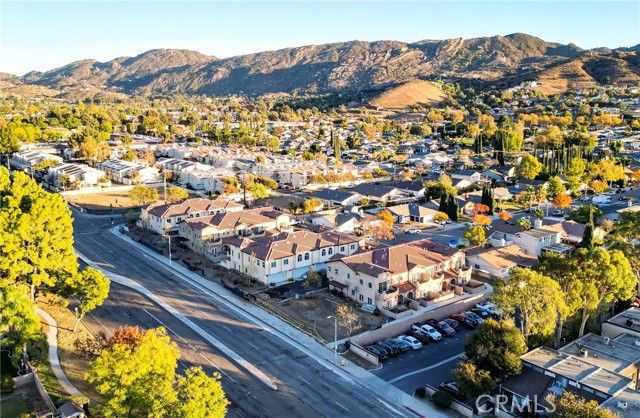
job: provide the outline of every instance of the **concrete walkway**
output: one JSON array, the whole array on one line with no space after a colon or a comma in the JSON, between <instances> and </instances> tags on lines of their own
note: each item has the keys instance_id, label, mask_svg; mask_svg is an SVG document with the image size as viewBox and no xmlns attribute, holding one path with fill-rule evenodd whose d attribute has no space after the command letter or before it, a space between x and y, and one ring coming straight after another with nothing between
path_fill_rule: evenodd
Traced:
<instances>
[{"instance_id":1,"label":"concrete walkway","mask_svg":"<svg viewBox=\"0 0 640 418\"><path fill-rule=\"evenodd\" d=\"M382 402L398 412L398 416L414 416L434 418L455 417L460 416L453 411L443 411L406 393L380 378L350 362L343 366L336 365L333 358L334 354L329 348L319 343L307 334L292 327L288 324L258 307L238 297L228 290L217 284L205 279L176 263L169 264L169 260L165 257L136 242L126 235L119 232L120 225L111 229L112 233L131 245L146 256L163 264L165 268L174 272L176 277L199 289L222 305L240 315L248 321L261 326L284 341L296 347L301 351L314 358L342 378L367 389ZM141 286L137 283L129 283L132 287Z\"/></svg>"},{"instance_id":2,"label":"concrete walkway","mask_svg":"<svg viewBox=\"0 0 640 418\"><path fill-rule=\"evenodd\" d=\"M65 392L71 396L81 396L86 397L73 385L64 372L60 363L57 348L57 334L58 328L55 319L42 309L36 307L36 312L41 318L45 320L48 325L47 339L49 348L48 353L50 364L56 378Z\"/></svg>"}]
</instances>

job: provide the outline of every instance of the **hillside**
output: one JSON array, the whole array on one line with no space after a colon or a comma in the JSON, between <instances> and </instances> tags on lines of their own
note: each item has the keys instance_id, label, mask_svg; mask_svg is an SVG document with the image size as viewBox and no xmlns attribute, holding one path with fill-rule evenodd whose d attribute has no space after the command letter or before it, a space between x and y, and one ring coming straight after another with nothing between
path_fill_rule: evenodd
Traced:
<instances>
[{"instance_id":1,"label":"hillside","mask_svg":"<svg viewBox=\"0 0 640 418\"><path fill-rule=\"evenodd\" d=\"M390 88L369 102L374 107L389 109L403 109L415 104L423 104L436 105L442 102L448 96L441 89L431 83L421 80L413 80L396 87Z\"/></svg>"},{"instance_id":2,"label":"hillside","mask_svg":"<svg viewBox=\"0 0 640 418\"><path fill-rule=\"evenodd\" d=\"M558 90L570 85L574 77L580 78L582 70L596 81L606 83L606 73L613 63L619 70L609 77L609 83L635 79L640 72L637 61L638 51L623 52L599 49L595 56L612 58L610 62L593 60L590 53L572 44L564 45L550 42L525 34L468 39L425 40L409 44L396 41L363 42L357 41L289 48L221 59L192 51L159 49L146 52L135 57L122 57L103 63L93 60L83 60L46 72L32 72L20 77L2 77L4 83L0 90L5 91L19 85L35 85L68 94L95 94L102 92L145 95L202 94L207 95L289 93L304 92L319 93L342 92L366 92L391 88L415 79L433 76L455 79L471 78L498 84L523 76L533 79L540 75L541 79L562 78L551 87ZM563 68L569 61L587 59L579 69ZM619 54L626 54L627 58L619 58Z\"/></svg>"}]
</instances>

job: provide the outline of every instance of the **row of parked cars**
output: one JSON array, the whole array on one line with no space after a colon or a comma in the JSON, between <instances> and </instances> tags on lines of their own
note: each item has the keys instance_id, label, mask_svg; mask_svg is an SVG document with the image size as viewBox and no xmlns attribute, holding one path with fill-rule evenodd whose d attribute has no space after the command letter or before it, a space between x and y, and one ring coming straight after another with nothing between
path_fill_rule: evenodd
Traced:
<instances>
[{"instance_id":1,"label":"row of parked cars","mask_svg":"<svg viewBox=\"0 0 640 418\"><path fill-rule=\"evenodd\" d=\"M418 350L428 343L440 341L444 337L454 336L460 327L464 327L470 329L474 329L487 318L498 317L501 313L493 303L489 302L485 302L476 305L476 307L465 312L450 315L449 318L438 320L434 319L430 319L423 323L415 323L405 335L401 335L395 338L387 338L365 347L366 350L375 355L381 360L385 360L388 358L410 350Z\"/></svg>"}]
</instances>

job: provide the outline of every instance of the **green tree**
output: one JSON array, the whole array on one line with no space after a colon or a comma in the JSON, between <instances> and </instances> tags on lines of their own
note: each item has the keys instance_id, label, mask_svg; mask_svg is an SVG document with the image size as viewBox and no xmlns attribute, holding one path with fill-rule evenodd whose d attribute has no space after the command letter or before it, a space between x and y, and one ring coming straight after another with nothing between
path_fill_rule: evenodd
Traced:
<instances>
[{"instance_id":1,"label":"green tree","mask_svg":"<svg viewBox=\"0 0 640 418\"><path fill-rule=\"evenodd\" d=\"M18 136L15 130L15 124L12 122L8 122L5 120L0 120L0 155L7 156L7 167L9 167L9 160L8 155L16 152L20 150L20 141Z\"/></svg>"},{"instance_id":2,"label":"green tree","mask_svg":"<svg viewBox=\"0 0 640 418\"><path fill-rule=\"evenodd\" d=\"M606 238L606 244L607 248L621 251L627 257L637 281L636 287L640 290L640 240L640 212L634 212L626 211L620 214L620 218L614 224L612 230Z\"/></svg>"},{"instance_id":3,"label":"green tree","mask_svg":"<svg viewBox=\"0 0 640 418\"><path fill-rule=\"evenodd\" d=\"M6 189L0 191L1 198L0 223L0 279L3 284L25 283L31 287L31 299L35 300L36 289L42 284L53 286L60 280L64 280L77 272L77 262L73 247L72 224L71 213L60 195L47 193L37 183L24 173L16 171L11 178L11 182L6 185L6 172L3 176Z\"/></svg>"},{"instance_id":4,"label":"green tree","mask_svg":"<svg viewBox=\"0 0 640 418\"><path fill-rule=\"evenodd\" d=\"M189 193L185 189L178 187L172 187L168 189L167 190L166 194L167 192L166 201L169 203L173 203L185 200L189 198Z\"/></svg>"},{"instance_id":5,"label":"green tree","mask_svg":"<svg viewBox=\"0 0 640 418\"><path fill-rule=\"evenodd\" d=\"M171 408L177 401L177 396L173 387L179 352L174 344L170 340L163 328L147 330L142 337L133 344L115 344L110 349L104 350L101 354L91 365L89 375L89 380L95 387L98 392L105 397L104 410L106 416L151 417L162 417L167 415Z\"/></svg>"},{"instance_id":6,"label":"green tree","mask_svg":"<svg viewBox=\"0 0 640 418\"><path fill-rule=\"evenodd\" d=\"M598 309L601 304L622 300L628 300L634 295L636 280L629 261L621 251L617 250L608 251L598 246L590 250L582 248L575 252L576 264L577 292L580 296L581 325L579 331L579 336L582 337L588 318Z\"/></svg>"},{"instance_id":7,"label":"green tree","mask_svg":"<svg viewBox=\"0 0 640 418\"><path fill-rule=\"evenodd\" d=\"M216 373L211 377L206 375L201 368L191 367L185 372L185 376L177 376L176 390L177 400L170 412L170 417L181 418L222 418L226 415L227 407L229 403L223 391L220 381L220 374Z\"/></svg>"},{"instance_id":8,"label":"green tree","mask_svg":"<svg viewBox=\"0 0 640 418\"><path fill-rule=\"evenodd\" d=\"M503 312L510 316L518 315L520 327L524 339L528 344L530 336L535 336L542 339L554 333L557 317L566 318L568 312L560 285L552 279L538 272L522 268L515 268L510 273L508 279L495 281L493 299Z\"/></svg>"},{"instance_id":9,"label":"green tree","mask_svg":"<svg viewBox=\"0 0 640 418\"><path fill-rule=\"evenodd\" d=\"M26 348L26 343L37 335L41 328L40 321L34 310L35 306L33 302L30 301L28 296L29 290L26 286L10 286L0 289L0 328L8 333L6 335L7 340L23 346L24 351Z\"/></svg>"},{"instance_id":10,"label":"green tree","mask_svg":"<svg viewBox=\"0 0 640 418\"><path fill-rule=\"evenodd\" d=\"M516 175L523 178L530 180L535 178L542 170L542 165L537 158L529 154L524 154L520 163L516 167Z\"/></svg>"},{"instance_id":11,"label":"green tree","mask_svg":"<svg viewBox=\"0 0 640 418\"><path fill-rule=\"evenodd\" d=\"M280 150L280 145L281 147L280 141L277 137L273 136L271 136L266 139L265 144L266 149L271 152L276 152Z\"/></svg>"},{"instance_id":12,"label":"green tree","mask_svg":"<svg viewBox=\"0 0 640 418\"><path fill-rule=\"evenodd\" d=\"M476 331L468 336L465 341L465 352L469 360L475 364L478 368L486 370L490 373L492 377L498 377L502 380L507 376L519 374L522 366L520 356L527 352L527 346L519 330L509 321L502 321L498 322L492 319L487 319L485 322L479 325Z\"/></svg>"},{"instance_id":13,"label":"green tree","mask_svg":"<svg viewBox=\"0 0 640 418\"><path fill-rule=\"evenodd\" d=\"M250 192L254 199L262 199L268 197L269 195L268 189L264 186L266 185L259 183L255 182L250 186L252 187L247 187L247 191Z\"/></svg>"},{"instance_id":14,"label":"green tree","mask_svg":"<svg viewBox=\"0 0 640 418\"><path fill-rule=\"evenodd\" d=\"M307 275L302 284L305 290L314 289L319 289L322 284L322 276L317 272L315 268L311 268L308 272Z\"/></svg>"},{"instance_id":15,"label":"green tree","mask_svg":"<svg viewBox=\"0 0 640 418\"><path fill-rule=\"evenodd\" d=\"M76 320L74 326L73 332L75 332L79 323L88 312L100 306L108 296L110 287L110 281L101 271L88 267L81 272L73 277L71 285L72 293L79 297L79 305L76 311Z\"/></svg>"},{"instance_id":16,"label":"green tree","mask_svg":"<svg viewBox=\"0 0 640 418\"><path fill-rule=\"evenodd\" d=\"M615 418L618 416L608 409L603 408L594 400L587 401L570 391L565 391L561 397L556 397L551 400L556 410L549 415L553 418Z\"/></svg>"},{"instance_id":17,"label":"green tree","mask_svg":"<svg viewBox=\"0 0 640 418\"><path fill-rule=\"evenodd\" d=\"M479 225L469 226L463 237L468 240L471 246L484 246L486 242L486 231L484 227Z\"/></svg>"},{"instance_id":18,"label":"green tree","mask_svg":"<svg viewBox=\"0 0 640 418\"><path fill-rule=\"evenodd\" d=\"M451 371L452 376L461 392L468 398L474 399L483 394L488 393L491 389L493 379L488 371L477 368L475 364L468 362L460 362L456 368Z\"/></svg>"},{"instance_id":19,"label":"green tree","mask_svg":"<svg viewBox=\"0 0 640 418\"><path fill-rule=\"evenodd\" d=\"M157 189L148 186L142 185L136 185L129 191L129 196L132 201L135 205L145 205L150 204L156 202L159 198Z\"/></svg>"},{"instance_id":20,"label":"green tree","mask_svg":"<svg viewBox=\"0 0 640 418\"><path fill-rule=\"evenodd\" d=\"M552 199L559 195L566 194L566 189L561 179L557 176L552 176L548 181L546 191L548 196Z\"/></svg>"}]
</instances>

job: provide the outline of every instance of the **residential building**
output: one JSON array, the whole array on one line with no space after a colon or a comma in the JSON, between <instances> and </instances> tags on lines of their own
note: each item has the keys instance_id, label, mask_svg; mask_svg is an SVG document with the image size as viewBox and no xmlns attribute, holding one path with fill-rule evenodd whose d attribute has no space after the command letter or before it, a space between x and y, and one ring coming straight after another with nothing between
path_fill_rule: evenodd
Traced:
<instances>
[{"instance_id":1,"label":"residential building","mask_svg":"<svg viewBox=\"0 0 640 418\"><path fill-rule=\"evenodd\" d=\"M128 185L153 182L160 180L159 170L155 167L151 167L136 163L122 160L110 160L98 164L98 168L106 173L110 177L111 181Z\"/></svg>"},{"instance_id":2,"label":"residential building","mask_svg":"<svg viewBox=\"0 0 640 418\"><path fill-rule=\"evenodd\" d=\"M362 198L360 194L346 190L337 190L326 189L313 193L310 197L318 199L322 201L324 206L333 207L340 207L356 205Z\"/></svg>"},{"instance_id":3,"label":"residential building","mask_svg":"<svg viewBox=\"0 0 640 418\"><path fill-rule=\"evenodd\" d=\"M102 171L83 164L71 163L65 163L56 166L49 169L48 176L54 186L60 189L70 188L69 186L64 184L61 180L66 177L69 183L74 185L73 188L78 188L96 186L100 184L100 180L107 174Z\"/></svg>"},{"instance_id":4,"label":"residential building","mask_svg":"<svg viewBox=\"0 0 640 418\"><path fill-rule=\"evenodd\" d=\"M434 216L439 211L423 206L422 206L415 202L411 203L387 207L386 209L394 216L396 223L403 224L411 222L424 223L433 222Z\"/></svg>"},{"instance_id":5,"label":"residential building","mask_svg":"<svg viewBox=\"0 0 640 418\"><path fill-rule=\"evenodd\" d=\"M610 338L614 338L621 334L625 333L640 339L640 308L636 307L631 307L623 312L608 319L602 324L602 335Z\"/></svg>"},{"instance_id":6,"label":"residential building","mask_svg":"<svg viewBox=\"0 0 640 418\"><path fill-rule=\"evenodd\" d=\"M9 161L12 168L28 171L35 168L40 163L47 160L56 162L57 164L61 164L63 162L63 158L57 155L40 151L32 150L28 149L23 151L17 152L11 156Z\"/></svg>"},{"instance_id":7,"label":"residential building","mask_svg":"<svg viewBox=\"0 0 640 418\"><path fill-rule=\"evenodd\" d=\"M465 255L462 251L439 244L429 239L416 241L387 247L382 247L348 256L336 256L326 264L330 287L341 290L344 295L361 304L375 304L383 313L387 310L392 311L413 301L427 300L438 296L445 292L452 292L454 286L463 286L470 278L471 270L465 266Z\"/></svg>"},{"instance_id":8,"label":"residential building","mask_svg":"<svg viewBox=\"0 0 640 418\"><path fill-rule=\"evenodd\" d=\"M187 240L187 245L197 252L212 257L225 250L223 243L224 238L234 237L251 238L262 237L270 231L280 232L290 227L290 217L282 212L275 211L271 208L259 208L255 209L227 212L220 212L213 215L188 218L178 223L178 234Z\"/></svg>"},{"instance_id":9,"label":"residential building","mask_svg":"<svg viewBox=\"0 0 640 418\"><path fill-rule=\"evenodd\" d=\"M363 183L356 186L351 190L359 194L373 202L383 202L396 201L408 198L408 194L401 191L394 187L383 185L378 185L367 183Z\"/></svg>"},{"instance_id":10,"label":"residential building","mask_svg":"<svg viewBox=\"0 0 640 418\"><path fill-rule=\"evenodd\" d=\"M142 208L139 223L141 226L151 230L158 234L162 235L177 231L179 223L186 219L203 217L220 213L242 211L244 206L234 202L222 199L191 198L179 203L172 204L152 205Z\"/></svg>"},{"instance_id":11,"label":"residential building","mask_svg":"<svg viewBox=\"0 0 640 418\"><path fill-rule=\"evenodd\" d=\"M229 258L225 263L226 267L250 276L262 283L269 286L277 286L295 279L301 278L313 268L319 271L325 270L327 262L336 254L351 255L359 249L361 239L354 236L333 231L317 233L306 231L285 232L269 237L251 239L247 238L228 239L226 243L229 248Z\"/></svg>"},{"instance_id":12,"label":"residential building","mask_svg":"<svg viewBox=\"0 0 640 418\"><path fill-rule=\"evenodd\" d=\"M473 273L483 277L492 279L499 278L504 279L509 275L510 271L517 267L529 268L538 264L538 258L534 256L523 253L517 245L514 244L496 248L477 247L471 248L465 251L466 255L466 265L471 268Z\"/></svg>"},{"instance_id":13,"label":"residential building","mask_svg":"<svg viewBox=\"0 0 640 418\"><path fill-rule=\"evenodd\" d=\"M492 233L488 238L487 242L494 247L503 247L507 245L515 244L521 249L523 253L528 255L539 256L545 251L549 251L558 252L558 246L560 243L561 234L559 231L543 226L541 221L534 221L534 227L528 230L526 230L516 225L510 225L499 222L494 222L493 225Z\"/></svg>"},{"instance_id":14,"label":"residential building","mask_svg":"<svg viewBox=\"0 0 640 418\"><path fill-rule=\"evenodd\" d=\"M348 233L353 233L356 229L361 228L364 224L368 224L369 227L373 227L380 222L376 217L368 214L362 214L351 212L345 212L346 213L320 215L311 219L312 224L334 229L339 232Z\"/></svg>"}]
</instances>

